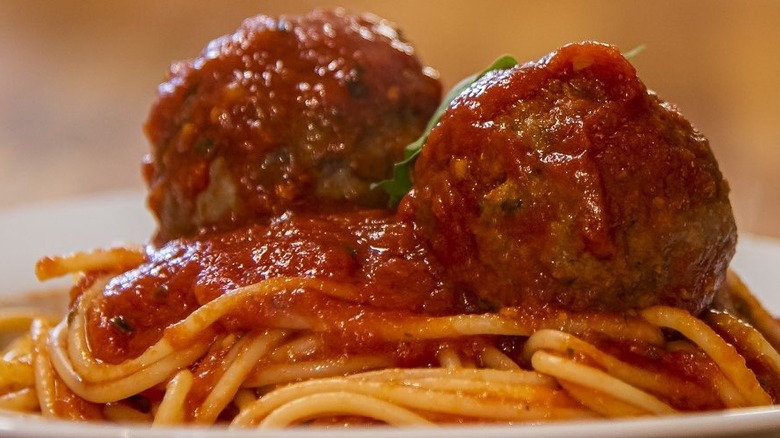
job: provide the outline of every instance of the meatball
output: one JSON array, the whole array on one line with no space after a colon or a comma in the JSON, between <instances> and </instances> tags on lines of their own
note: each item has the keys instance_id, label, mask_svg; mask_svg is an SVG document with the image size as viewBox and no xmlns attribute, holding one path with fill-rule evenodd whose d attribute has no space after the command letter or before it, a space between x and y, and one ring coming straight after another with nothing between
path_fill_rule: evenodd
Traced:
<instances>
[{"instance_id":1,"label":"meatball","mask_svg":"<svg viewBox=\"0 0 780 438\"><path fill-rule=\"evenodd\" d=\"M402 158L404 146L419 136L441 100L441 86L434 71L421 65L413 50L391 23L372 16L357 16L340 11L315 11L305 16L272 18L263 15L246 20L234 34L215 39L196 59L173 64L166 81L161 84L145 128L152 152L145 158L144 175L150 190L147 203L159 221L157 243L210 230L225 230L256 222L266 222L288 211L335 211L386 206L386 196L369 185L390 176L392 164Z\"/></svg>"},{"instance_id":2,"label":"meatball","mask_svg":"<svg viewBox=\"0 0 780 438\"><path fill-rule=\"evenodd\" d=\"M413 189L401 206L412 217L455 282L465 303L474 310L519 305L618 311L660 304L680 307L695 313L707 306L722 283L736 244L736 228L728 196L728 189L706 140L678 111L647 90L630 64L614 47L591 42L568 45L534 63L487 74L453 101L426 143L414 169Z\"/></svg>"}]
</instances>

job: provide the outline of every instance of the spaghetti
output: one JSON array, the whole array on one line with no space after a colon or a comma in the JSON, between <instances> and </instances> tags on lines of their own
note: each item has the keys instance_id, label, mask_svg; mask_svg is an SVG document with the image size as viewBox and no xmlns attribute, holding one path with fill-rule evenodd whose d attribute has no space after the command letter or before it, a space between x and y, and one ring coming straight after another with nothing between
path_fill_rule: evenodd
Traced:
<instances>
[{"instance_id":1,"label":"spaghetti","mask_svg":"<svg viewBox=\"0 0 780 438\"><path fill-rule=\"evenodd\" d=\"M532 64L505 58L461 84L437 111L430 104L440 92L436 82L391 27L375 18L320 11L299 19L264 17L248 20L234 36L216 40L197 60L179 64L171 72L147 125L153 153L144 164L151 191L149 201L161 228L147 248L119 248L44 258L35 267L40 280L67 275L74 276L68 313L63 319L13 309L0 313L0 331L22 331L3 351L0 362L0 408L41 414L44 418L151 423L155 427L182 424L285 428L294 425L387 424L401 427L484 422L521 423L641 416L771 405L780 398L780 326L734 274L726 274L737 242L727 185L704 138L680 114L648 91L616 48L596 43L570 44ZM383 181L389 196L371 191L365 179L389 177L392 161L385 160L407 155L394 169L394 179ZM400 200L397 210L376 208L382 201ZM422 133L421 119L432 118Z\"/></svg>"},{"instance_id":2,"label":"spaghetti","mask_svg":"<svg viewBox=\"0 0 780 438\"><path fill-rule=\"evenodd\" d=\"M408 312L382 311L370 317L393 321L392 325L370 334L383 342L431 342L437 362L430 367L399 368L396 353L368 351L330 356L319 353L327 350L329 326L316 326L293 329L286 326L238 333L225 333L214 327L236 307L258 295L302 293L328 295L348 305L356 298L350 287L333 282L290 277L274 278L233 290L199 308L183 320L167 327L162 338L138 356L118 364L105 363L91 355L86 310L94 306L111 273L103 269L103 275L78 297L71 313L60 322L7 309L1 325L8 330L30 325L30 331L5 348L0 368L3 408L55 417L151 422L155 425L230 423L232 427L282 427L309 422L368 421L404 426L456 422L533 422L586 418L660 415L693 410L770 405L780 386L763 387L756 376L768 372L780 375L780 357L763 333L742 320L765 312L733 274L726 292L748 302L744 315L712 310L699 319L679 309L656 305L633 315L598 312L561 312L529 317L518 309L475 315L424 317ZM215 375L207 393L194 397L193 388L206 380L202 367ZM75 260L88 259L82 254L61 260L73 274L82 269ZM89 258L116 257L111 251L92 253ZM761 367L747 365L761 360ZM518 342L519 349L506 346Z\"/></svg>"}]
</instances>

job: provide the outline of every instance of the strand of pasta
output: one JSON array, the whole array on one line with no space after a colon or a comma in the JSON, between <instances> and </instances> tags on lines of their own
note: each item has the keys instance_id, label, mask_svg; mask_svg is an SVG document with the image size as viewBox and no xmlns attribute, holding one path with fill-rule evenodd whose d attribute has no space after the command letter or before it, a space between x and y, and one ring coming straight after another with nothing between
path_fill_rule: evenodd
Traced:
<instances>
[{"instance_id":1,"label":"strand of pasta","mask_svg":"<svg viewBox=\"0 0 780 438\"><path fill-rule=\"evenodd\" d=\"M481 369L468 369L464 368L456 369L428 368L389 368L346 376L345 379L356 379L369 381L402 382L409 382L433 378L453 378L463 380L472 380L505 386L510 385L536 385L556 389L558 386L555 379L532 370L501 370L485 368Z\"/></svg>"},{"instance_id":2,"label":"strand of pasta","mask_svg":"<svg viewBox=\"0 0 780 438\"><path fill-rule=\"evenodd\" d=\"M283 360L290 361L296 360L313 355L323 346L321 340L316 333L311 333L292 340L278 347L270 354L269 358L273 361L278 362Z\"/></svg>"},{"instance_id":3,"label":"strand of pasta","mask_svg":"<svg viewBox=\"0 0 780 438\"><path fill-rule=\"evenodd\" d=\"M66 385L76 394L83 399L97 403L104 403L120 400L141 392L159 383L180 369L190 364L203 355L212 343L211 339L201 340L186 348L164 358L134 373L118 379L99 383L87 382L73 368L66 350L66 333L61 323L51 333L47 344L52 364L57 373Z\"/></svg>"},{"instance_id":4,"label":"strand of pasta","mask_svg":"<svg viewBox=\"0 0 780 438\"><path fill-rule=\"evenodd\" d=\"M437 358L440 364L444 368L464 368L463 364L458 354L451 345L446 345L440 349L437 353Z\"/></svg>"},{"instance_id":5,"label":"strand of pasta","mask_svg":"<svg viewBox=\"0 0 780 438\"><path fill-rule=\"evenodd\" d=\"M229 333L221 333L217 335L215 341L213 342L204 356L209 357L213 357L226 351L228 351L228 357L232 354L237 355L238 351L231 349L241 338L241 333L227 332Z\"/></svg>"},{"instance_id":6,"label":"strand of pasta","mask_svg":"<svg viewBox=\"0 0 780 438\"><path fill-rule=\"evenodd\" d=\"M351 286L336 282L327 280L292 277L277 277L267 279L257 283L232 290L205 304L194 311L185 319L171 326L165 330L165 338L175 339L178 344L194 338L204 327L209 326L234 309L244 304L249 297L266 295L282 291L306 288L310 288L337 298L352 301L358 298L357 291Z\"/></svg>"},{"instance_id":7,"label":"strand of pasta","mask_svg":"<svg viewBox=\"0 0 780 438\"><path fill-rule=\"evenodd\" d=\"M324 415L355 415L375 419L394 426L434 426L431 422L419 415L394 403L387 402L379 398L355 393L339 391L313 394L299 398L279 407L263 419L259 425L260 428L281 428L313 418Z\"/></svg>"},{"instance_id":8,"label":"strand of pasta","mask_svg":"<svg viewBox=\"0 0 780 438\"><path fill-rule=\"evenodd\" d=\"M737 386L719 369L715 373L711 373L708 377L712 384L714 390L726 407L735 408L744 407L748 407L751 405Z\"/></svg>"},{"instance_id":9,"label":"strand of pasta","mask_svg":"<svg viewBox=\"0 0 780 438\"><path fill-rule=\"evenodd\" d=\"M102 271L115 272L123 272L136 267L145 261L146 257L141 248L116 247L118 248L100 249L88 252L77 252L62 256L41 258L36 264L35 271L37 278L41 281L62 276L68 274L82 272L98 272Z\"/></svg>"},{"instance_id":10,"label":"strand of pasta","mask_svg":"<svg viewBox=\"0 0 780 438\"><path fill-rule=\"evenodd\" d=\"M3 360L11 362L19 360L23 358L29 358L32 351L32 340L29 327L25 334L23 334L16 337L5 346L0 354Z\"/></svg>"},{"instance_id":11,"label":"strand of pasta","mask_svg":"<svg viewBox=\"0 0 780 438\"><path fill-rule=\"evenodd\" d=\"M720 337L704 322L681 309L664 306L655 306L640 311L641 316L656 325L676 330L690 340L711 357L730 381L735 384L750 406L768 405L772 404L771 398L760 385L754 373L746 366L744 358L729 344Z\"/></svg>"},{"instance_id":12,"label":"strand of pasta","mask_svg":"<svg viewBox=\"0 0 780 438\"><path fill-rule=\"evenodd\" d=\"M451 316L437 317L426 317L412 316L405 318L399 322L394 321L375 325L378 336L387 341L400 341L412 339L421 340L439 339L482 334L491 335L528 336L533 330L519 322L502 317L496 314L468 314Z\"/></svg>"},{"instance_id":13,"label":"strand of pasta","mask_svg":"<svg viewBox=\"0 0 780 438\"><path fill-rule=\"evenodd\" d=\"M401 341L411 339L426 340L448 338L473 335L529 336L538 329L547 328L559 328L566 331L582 332L587 331L596 331L612 338L622 338L621 333L629 330L613 331L611 323L620 321L638 329L631 337L655 344L659 344L658 339L664 339L660 331L643 322L639 322L618 315L602 314L581 315L574 313L565 313L569 317L561 319L557 316L548 320L539 314L532 323L524 318L517 319L501 314L485 313L487 314L463 314L439 317L424 317L413 315L393 321L382 320L373 325L378 336L387 341ZM596 317L609 322L602 325L587 327L587 320ZM371 321L372 315L362 316L362 322ZM382 319L381 315L375 318Z\"/></svg>"},{"instance_id":14,"label":"strand of pasta","mask_svg":"<svg viewBox=\"0 0 780 438\"><path fill-rule=\"evenodd\" d=\"M34 386L33 386L6 393L0 396L0 409L12 410L22 412L31 412L37 410L39 406L38 398Z\"/></svg>"},{"instance_id":15,"label":"strand of pasta","mask_svg":"<svg viewBox=\"0 0 780 438\"><path fill-rule=\"evenodd\" d=\"M751 293L749 289L734 271L728 271L727 280L731 296L739 300L745 305L741 307L745 309L747 313L745 317L749 318L750 323L760 332L773 347L773 349L780 349L780 325L773 315L769 313L757 298Z\"/></svg>"},{"instance_id":16,"label":"strand of pasta","mask_svg":"<svg viewBox=\"0 0 780 438\"><path fill-rule=\"evenodd\" d=\"M35 375L33 367L30 363L26 363L18 361L8 360L0 360L0 389L16 389L34 386L35 380Z\"/></svg>"},{"instance_id":17,"label":"strand of pasta","mask_svg":"<svg viewBox=\"0 0 780 438\"><path fill-rule=\"evenodd\" d=\"M193 384L193 376L189 369L183 369L176 373L172 379L167 383L165 393L154 418L153 422L153 426L173 425L184 423L184 408L186 398Z\"/></svg>"},{"instance_id":18,"label":"strand of pasta","mask_svg":"<svg viewBox=\"0 0 780 438\"><path fill-rule=\"evenodd\" d=\"M0 309L0 332L8 332L29 330L31 324L34 319L41 319L49 323L54 323L59 319L53 315L46 314L39 309L28 307L6 307Z\"/></svg>"},{"instance_id":19,"label":"strand of pasta","mask_svg":"<svg viewBox=\"0 0 780 438\"><path fill-rule=\"evenodd\" d=\"M486 368L490 368L502 370L521 370L520 366L514 360L492 345L485 345L480 353L480 359L482 363Z\"/></svg>"},{"instance_id":20,"label":"strand of pasta","mask_svg":"<svg viewBox=\"0 0 780 438\"><path fill-rule=\"evenodd\" d=\"M269 364L255 369L246 379L243 383L243 387L254 388L318 378L331 377L374 369L391 367L395 365L395 359L388 355L359 355L347 357L342 356L317 360Z\"/></svg>"},{"instance_id":21,"label":"strand of pasta","mask_svg":"<svg viewBox=\"0 0 780 438\"><path fill-rule=\"evenodd\" d=\"M706 322L716 329L726 333L736 340L733 344L739 347L741 356L750 358L759 361L776 375L780 376L780 354L759 331L729 314L720 312L709 312L705 317Z\"/></svg>"},{"instance_id":22,"label":"strand of pasta","mask_svg":"<svg viewBox=\"0 0 780 438\"><path fill-rule=\"evenodd\" d=\"M37 411L39 406L35 386L35 360L33 356L33 345L29 327L27 333L18 337L12 341L3 349L0 364L0 408L4 409L28 412Z\"/></svg>"},{"instance_id":23,"label":"strand of pasta","mask_svg":"<svg viewBox=\"0 0 780 438\"><path fill-rule=\"evenodd\" d=\"M567 380L560 380L559 383L570 395L597 413L608 418L635 417L647 415L647 411L633 404L612 397L599 390L581 385Z\"/></svg>"},{"instance_id":24,"label":"strand of pasta","mask_svg":"<svg viewBox=\"0 0 780 438\"><path fill-rule=\"evenodd\" d=\"M49 329L48 325L44 321L38 320L34 320L31 326L31 333L33 344L33 362L35 370L35 388L42 416L52 418L56 417L55 404L55 393L54 370L52 366L47 347L47 341Z\"/></svg>"},{"instance_id":25,"label":"strand of pasta","mask_svg":"<svg viewBox=\"0 0 780 438\"><path fill-rule=\"evenodd\" d=\"M745 407L750 406L748 402L734 383L730 381L716 365L707 372L707 378L703 383L708 384L711 389L715 392L726 407ZM676 351L683 350L693 354L697 352L703 352L694 344L686 339L668 341L666 348L670 351Z\"/></svg>"},{"instance_id":26,"label":"strand of pasta","mask_svg":"<svg viewBox=\"0 0 780 438\"><path fill-rule=\"evenodd\" d=\"M543 329L553 329L569 333L578 334L595 333L608 339L623 342L643 342L662 347L666 341L662 331L656 326L637 316L633 316L622 313L600 312L596 311L586 312L572 312L564 310L538 309L512 307L501 309L498 314L502 317L520 322L531 329L527 336L536 331Z\"/></svg>"},{"instance_id":27,"label":"strand of pasta","mask_svg":"<svg viewBox=\"0 0 780 438\"><path fill-rule=\"evenodd\" d=\"M416 379L404 382L388 381L383 383L419 386L431 390L468 395L489 394L493 397L511 399L527 403L550 404L563 403L563 393L557 385L553 387L542 385L525 384L521 385L506 385L496 386L495 382L470 379L462 379L446 374L446 378L441 376Z\"/></svg>"},{"instance_id":28,"label":"strand of pasta","mask_svg":"<svg viewBox=\"0 0 780 438\"><path fill-rule=\"evenodd\" d=\"M144 412L122 403L108 403L103 406L102 413L105 420L118 423L150 423L153 419L153 415L149 412Z\"/></svg>"},{"instance_id":29,"label":"strand of pasta","mask_svg":"<svg viewBox=\"0 0 780 438\"><path fill-rule=\"evenodd\" d=\"M257 397L252 390L246 389L240 389L236 394L234 398L233 402L236 407L240 409L244 409L256 401Z\"/></svg>"},{"instance_id":30,"label":"strand of pasta","mask_svg":"<svg viewBox=\"0 0 780 438\"><path fill-rule=\"evenodd\" d=\"M243 351L250 340L246 333L229 333L218 335L215 341L211 344L206 352L199 360L200 364L210 361L211 365L206 365L207 373L216 376L216 384L224 374L232 365ZM187 422L196 420L197 412L200 406L192 407L191 415L184 414ZM206 398L215 391L215 387L207 388ZM193 405L188 398L185 402L188 406ZM205 384L202 382L193 382L199 386ZM191 372L196 373L199 368L194 368ZM205 399L199 400L202 406Z\"/></svg>"},{"instance_id":31,"label":"strand of pasta","mask_svg":"<svg viewBox=\"0 0 780 438\"><path fill-rule=\"evenodd\" d=\"M534 369L540 372L564 381L572 382L578 385L595 390L619 400L640 408L646 412L658 415L675 413L676 410L652 395L637 388L600 370L542 350L538 350L532 354L531 362ZM594 408L587 398L578 400L588 407Z\"/></svg>"},{"instance_id":32,"label":"strand of pasta","mask_svg":"<svg viewBox=\"0 0 780 438\"><path fill-rule=\"evenodd\" d=\"M289 334L281 330L270 330L261 333L250 334L241 339L234 348L239 352L236 358L230 364L202 404L195 412L194 422L204 424L213 423L219 414L231 401L245 379L260 359L271 349L283 340Z\"/></svg>"},{"instance_id":33,"label":"strand of pasta","mask_svg":"<svg viewBox=\"0 0 780 438\"><path fill-rule=\"evenodd\" d=\"M580 339L573 335L559 331L546 329L535 332L527 341L523 350L524 357L529 361L534 353L539 350L552 351L565 355L570 355L575 352L584 354L601 366L610 375L640 389L649 391L655 394L663 394L668 396L670 391L674 391L684 386L689 386L693 384L666 374L651 371L632 365L604 352L593 345Z\"/></svg>"}]
</instances>

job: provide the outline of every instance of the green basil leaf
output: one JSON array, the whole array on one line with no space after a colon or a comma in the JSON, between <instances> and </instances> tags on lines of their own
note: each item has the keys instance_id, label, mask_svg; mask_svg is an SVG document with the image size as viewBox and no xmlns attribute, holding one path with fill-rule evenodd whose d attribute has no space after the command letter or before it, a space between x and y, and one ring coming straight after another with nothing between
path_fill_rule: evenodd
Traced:
<instances>
[{"instance_id":1,"label":"green basil leaf","mask_svg":"<svg viewBox=\"0 0 780 438\"><path fill-rule=\"evenodd\" d=\"M628 60L630 60L644 51L646 47L643 43L626 52L621 54Z\"/></svg>"},{"instance_id":2,"label":"green basil leaf","mask_svg":"<svg viewBox=\"0 0 780 438\"><path fill-rule=\"evenodd\" d=\"M371 188L381 188L389 195L391 206L395 206L409 191L412 186L410 172L431 131L438 123L452 101L476 81L491 71L507 69L516 66L517 62L512 56L504 55L495 60L490 66L481 72L470 76L461 81L449 91L429 121L422 135L413 142L406 146L404 160L394 165L392 178L372 184Z\"/></svg>"}]
</instances>

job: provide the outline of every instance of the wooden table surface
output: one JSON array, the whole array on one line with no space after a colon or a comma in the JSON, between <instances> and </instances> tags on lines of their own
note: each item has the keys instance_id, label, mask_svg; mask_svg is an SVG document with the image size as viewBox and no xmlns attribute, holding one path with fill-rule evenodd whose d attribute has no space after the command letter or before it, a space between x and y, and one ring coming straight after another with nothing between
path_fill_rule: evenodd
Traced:
<instances>
[{"instance_id":1,"label":"wooden table surface","mask_svg":"<svg viewBox=\"0 0 780 438\"><path fill-rule=\"evenodd\" d=\"M643 43L647 48L634 61L644 81L664 99L675 103L708 138L732 187L732 201L741 231L780 237L780 56L780 1L682 1L674 2L600 1L591 2L493 1L467 2L403 0L385 3L349 0L338 3L354 11L371 11L399 23L425 62L439 70L447 86L486 65L499 54L510 53L521 59L535 59L566 42L591 39L614 43L625 51ZM259 13L299 13L332 3L305 1L294 2L248 1L215 2L165 1L47 1L5 0L0 3L0 211L29 204L114 190L143 190L139 162L149 148L140 130L158 85L171 61L194 56L211 38L234 31L241 19Z\"/></svg>"}]
</instances>

